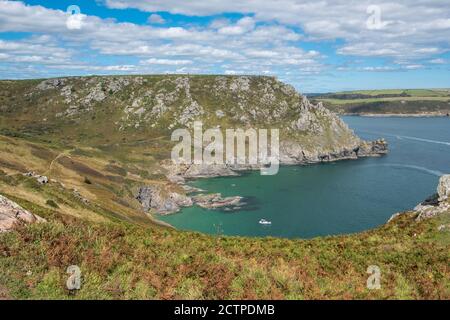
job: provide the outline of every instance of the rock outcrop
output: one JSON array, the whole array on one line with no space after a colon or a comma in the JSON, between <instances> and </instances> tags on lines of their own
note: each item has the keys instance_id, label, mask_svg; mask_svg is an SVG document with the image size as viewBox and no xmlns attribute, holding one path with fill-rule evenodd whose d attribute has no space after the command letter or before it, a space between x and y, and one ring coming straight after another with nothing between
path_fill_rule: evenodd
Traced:
<instances>
[{"instance_id":1,"label":"rock outcrop","mask_svg":"<svg viewBox=\"0 0 450 320\"><path fill-rule=\"evenodd\" d=\"M40 175L35 173L36 172L28 172L23 175L27 177L32 177L36 179L37 182L41 184L45 184L49 183L49 180L47 176Z\"/></svg>"},{"instance_id":2,"label":"rock outcrop","mask_svg":"<svg viewBox=\"0 0 450 320\"><path fill-rule=\"evenodd\" d=\"M4 232L12 230L14 226L24 224L45 222L45 219L33 214L30 212L24 209L16 203L12 201L1 195L0 196L0 232Z\"/></svg>"},{"instance_id":3,"label":"rock outcrop","mask_svg":"<svg viewBox=\"0 0 450 320\"><path fill-rule=\"evenodd\" d=\"M169 192L160 186L146 186L140 188L136 197L146 212L152 212L165 215L175 213L181 210L181 208L196 205L200 207L214 210L218 209L222 209L225 211L231 211L238 210L244 206L243 198L239 196L229 197L222 197L221 193L209 194L199 194L191 197L186 195L175 192ZM200 190L190 190L195 192Z\"/></svg>"},{"instance_id":4,"label":"rock outcrop","mask_svg":"<svg viewBox=\"0 0 450 320\"><path fill-rule=\"evenodd\" d=\"M280 155L282 164L298 164L340 160L383 154L387 152L387 144L380 141L372 143L363 141L357 137L339 117L324 107L322 103L314 104L288 84L282 83L273 77L259 76L194 76L168 75L166 76L144 76L78 77L46 80L24 91L28 98L37 100L37 112L41 112L46 121L46 125L50 125L56 116L56 121L67 120L66 125L72 123L76 126L81 121L98 129L98 135L112 136L105 132L99 132L103 129L111 129L131 135L141 132L154 132L160 136L170 136L171 131L178 128L192 129L193 121L202 121L204 128L220 128L225 129L244 128L267 129L276 128L280 130ZM198 177L203 175L202 168L193 168L185 174ZM107 119L99 119L98 114L108 114ZM46 100L38 99L45 94ZM209 171L205 176L214 176Z\"/></svg>"},{"instance_id":5,"label":"rock outcrop","mask_svg":"<svg viewBox=\"0 0 450 320\"><path fill-rule=\"evenodd\" d=\"M233 211L241 209L241 207L246 204L242 202L243 198L239 196L227 197L223 198L220 193L213 194L202 194L195 196L192 198L195 204L203 208L212 209L221 209L225 211Z\"/></svg>"},{"instance_id":6,"label":"rock outcrop","mask_svg":"<svg viewBox=\"0 0 450 320\"><path fill-rule=\"evenodd\" d=\"M428 198L424 201L415 207L413 211L417 214L416 220L419 221L427 219L432 218L445 212L450 212L450 203L449 199L450 193L450 175L443 175L440 179L437 189L437 193ZM396 213L390 218L388 222L389 222L397 217L403 213Z\"/></svg>"},{"instance_id":7,"label":"rock outcrop","mask_svg":"<svg viewBox=\"0 0 450 320\"><path fill-rule=\"evenodd\" d=\"M431 218L449 210L450 210L450 204L448 200L450 193L450 175L443 175L440 179L437 189L437 193L420 204L413 209L418 213L417 219L418 221L426 219Z\"/></svg>"},{"instance_id":8,"label":"rock outcrop","mask_svg":"<svg viewBox=\"0 0 450 320\"><path fill-rule=\"evenodd\" d=\"M156 186L146 186L140 188L136 197L136 198L141 204L143 208L146 212L153 210L160 214L168 214L177 212L183 207L187 207L193 205L192 199L184 195L174 192L166 192L162 187Z\"/></svg>"},{"instance_id":9,"label":"rock outcrop","mask_svg":"<svg viewBox=\"0 0 450 320\"><path fill-rule=\"evenodd\" d=\"M439 183L437 190L438 198L439 201L443 201L447 199L450 195L450 175L445 175L441 177Z\"/></svg>"},{"instance_id":10,"label":"rock outcrop","mask_svg":"<svg viewBox=\"0 0 450 320\"><path fill-rule=\"evenodd\" d=\"M316 150L311 152L306 150L298 143L290 141L281 143L280 150L280 165L302 165L329 162L367 157L381 156L388 153L388 143L383 139L373 141L358 141L354 146L346 147L330 152ZM258 170L262 167L259 165L240 165L216 164L212 165L186 164L180 165L174 164L170 161L164 161L160 164L167 170L167 176L169 180L175 183L184 184L185 179L208 178L216 177L235 176L239 175L239 171L248 170Z\"/></svg>"}]
</instances>

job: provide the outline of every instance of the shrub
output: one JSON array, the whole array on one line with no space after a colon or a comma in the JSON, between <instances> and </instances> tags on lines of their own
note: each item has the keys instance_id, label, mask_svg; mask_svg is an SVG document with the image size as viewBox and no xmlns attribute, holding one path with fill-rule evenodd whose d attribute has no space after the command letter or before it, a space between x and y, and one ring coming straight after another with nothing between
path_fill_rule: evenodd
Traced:
<instances>
[{"instance_id":1,"label":"shrub","mask_svg":"<svg viewBox=\"0 0 450 320\"><path fill-rule=\"evenodd\" d=\"M55 201L51 200L47 200L46 203L48 205L54 208L59 208L59 207Z\"/></svg>"}]
</instances>

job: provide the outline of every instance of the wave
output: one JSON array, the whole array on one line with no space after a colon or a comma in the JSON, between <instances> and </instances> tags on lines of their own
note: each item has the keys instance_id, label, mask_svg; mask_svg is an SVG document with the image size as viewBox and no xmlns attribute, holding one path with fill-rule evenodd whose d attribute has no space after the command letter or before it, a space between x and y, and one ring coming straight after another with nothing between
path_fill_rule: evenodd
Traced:
<instances>
[{"instance_id":1,"label":"wave","mask_svg":"<svg viewBox=\"0 0 450 320\"><path fill-rule=\"evenodd\" d=\"M439 144L450 146L450 142L434 140L421 138L417 137L403 136L399 136L400 138L405 139L413 140L417 141L430 143Z\"/></svg>"},{"instance_id":2,"label":"wave","mask_svg":"<svg viewBox=\"0 0 450 320\"><path fill-rule=\"evenodd\" d=\"M444 173L438 170L435 170L420 166L404 164L396 164L392 163L394 164L384 164L368 165L364 165L364 167L381 167L379 166L388 167L410 169L419 171L427 173L434 176L440 177L446 173Z\"/></svg>"}]
</instances>

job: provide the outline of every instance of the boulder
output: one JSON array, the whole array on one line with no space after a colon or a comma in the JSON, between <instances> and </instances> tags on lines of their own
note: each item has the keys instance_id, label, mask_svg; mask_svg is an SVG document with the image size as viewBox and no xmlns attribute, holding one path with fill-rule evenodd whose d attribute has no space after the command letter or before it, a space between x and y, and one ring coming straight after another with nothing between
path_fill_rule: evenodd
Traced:
<instances>
[{"instance_id":1,"label":"boulder","mask_svg":"<svg viewBox=\"0 0 450 320\"><path fill-rule=\"evenodd\" d=\"M30 212L24 209L16 203L12 201L1 195L0 196L0 232L4 232L9 231L16 225L32 223L36 223L45 222L45 219L33 214Z\"/></svg>"},{"instance_id":2,"label":"boulder","mask_svg":"<svg viewBox=\"0 0 450 320\"><path fill-rule=\"evenodd\" d=\"M378 139L380 140L370 141L364 141L360 144L359 148L356 149L357 156L360 157L368 157L376 155L380 155L387 154L388 152L388 146L387 142L383 139Z\"/></svg>"},{"instance_id":3,"label":"boulder","mask_svg":"<svg viewBox=\"0 0 450 320\"><path fill-rule=\"evenodd\" d=\"M48 177L44 176L38 176L37 179L38 183L43 184L47 184L49 182Z\"/></svg>"},{"instance_id":4,"label":"boulder","mask_svg":"<svg viewBox=\"0 0 450 320\"><path fill-rule=\"evenodd\" d=\"M441 177L438 185L437 192L439 197L439 201L443 201L447 199L450 194L450 175L445 175Z\"/></svg>"}]
</instances>

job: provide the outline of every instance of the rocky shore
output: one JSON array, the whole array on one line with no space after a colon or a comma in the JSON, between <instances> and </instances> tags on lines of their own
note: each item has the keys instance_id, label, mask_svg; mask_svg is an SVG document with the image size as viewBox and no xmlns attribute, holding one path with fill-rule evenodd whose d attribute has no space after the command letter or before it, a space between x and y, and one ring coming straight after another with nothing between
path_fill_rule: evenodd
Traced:
<instances>
[{"instance_id":1,"label":"rocky shore","mask_svg":"<svg viewBox=\"0 0 450 320\"><path fill-rule=\"evenodd\" d=\"M208 194L203 193L191 196L172 191L167 191L164 186L146 186L140 188L136 197L146 212L152 212L164 215L175 213L179 211L184 207L189 207L195 205L207 209L229 211L239 210L244 205L243 198L239 196L223 197L220 193Z\"/></svg>"},{"instance_id":2,"label":"rocky shore","mask_svg":"<svg viewBox=\"0 0 450 320\"><path fill-rule=\"evenodd\" d=\"M307 151L299 144L287 142L280 145L280 165L305 165L345 160L349 160L367 157L375 157L384 155L388 153L388 143L383 139L372 141L365 141L359 140L352 146L339 149L329 152L323 152L319 150L311 152ZM209 178L225 176L238 176L240 171L255 170L260 170L260 165L233 165L223 164L219 165L193 164L181 164L183 165L174 164L169 159L161 163L162 167L167 171L166 176L172 183L184 184L186 179Z\"/></svg>"},{"instance_id":3,"label":"rocky shore","mask_svg":"<svg viewBox=\"0 0 450 320\"><path fill-rule=\"evenodd\" d=\"M450 174L441 177L437 188L437 193L428 198L424 201L415 207L413 210L417 215L416 220L419 221L431 218L450 210ZM393 220L399 216L404 213L395 213L388 221L388 223ZM446 228L450 229L450 226L441 226L442 228Z\"/></svg>"},{"instance_id":4,"label":"rocky shore","mask_svg":"<svg viewBox=\"0 0 450 320\"><path fill-rule=\"evenodd\" d=\"M204 192L206 191L194 188L186 184L186 180L192 179L217 177L226 176L238 176L240 171L249 170L259 170L260 166L240 165L198 165L194 164L186 165L175 165L170 160L162 161L162 165L167 171L166 175L171 184L180 186L184 192L169 191L170 186L143 186L138 191L136 197L146 212L153 212L164 215L179 212L182 208L196 205L200 207L214 210L219 209L225 211L233 211L241 209L245 204L242 197L238 196L223 198L220 193L212 194L203 193L191 197L187 194L197 192ZM299 147L295 148L295 144L283 149L281 160L281 165L303 165L366 157L383 155L388 152L387 143L383 138L372 142L361 141L359 145L351 149L344 149L338 152L329 154L311 153L306 153Z\"/></svg>"},{"instance_id":5,"label":"rocky shore","mask_svg":"<svg viewBox=\"0 0 450 320\"><path fill-rule=\"evenodd\" d=\"M417 118L423 117L427 117L431 118L436 117L450 117L450 113L448 112L429 112L427 113L342 113L341 115L346 116L350 116L371 117L401 117L406 118L410 117L412 118L419 117Z\"/></svg>"}]
</instances>

